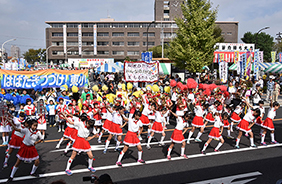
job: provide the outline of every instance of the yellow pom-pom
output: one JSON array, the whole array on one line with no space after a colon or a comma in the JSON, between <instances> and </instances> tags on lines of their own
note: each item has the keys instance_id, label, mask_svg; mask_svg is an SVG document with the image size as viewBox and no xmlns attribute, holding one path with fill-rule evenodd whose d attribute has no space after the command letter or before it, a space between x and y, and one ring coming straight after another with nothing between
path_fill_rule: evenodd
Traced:
<instances>
[{"instance_id":1,"label":"yellow pom-pom","mask_svg":"<svg viewBox=\"0 0 282 184\"><path fill-rule=\"evenodd\" d=\"M92 87L93 91L96 91L96 93L99 89L97 85L95 85Z\"/></svg>"},{"instance_id":2,"label":"yellow pom-pom","mask_svg":"<svg viewBox=\"0 0 282 184\"><path fill-rule=\"evenodd\" d=\"M108 88L105 84L102 88L103 91L107 91L108 89Z\"/></svg>"},{"instance_id":3,"label":"yellow pom-pom","mask_svg":"<svg viewBox=\"0 0 282 184\"><path fill-rule=\"evenodd\" d=\"M122 86L122 90L126 90L125 84L123 82Z\"/></svg>"},{"instance_id":4,"label":"yellow pom-pom","mask_svg":"<svg viewBox=\"0 0 282 184\"><path fill-rule=\"evenodd\" d=\"M155 92L159 92L159 88L158 85L155 84L152 86L152 90Z\"/></svg>"},{"instance_id":5,"label":"yellow pom-pom","mask_svg":"<svg viewBox=\"0 0 282 184\"><path fill-rule=\"evenodd\" d=\"M263 75L263 79L266 79L267 76L265 75Z\"/></svg>"},{"instance_id":6,"label":"yellow pom-pom","mask_svg":"<svg viewBox=\"0 0 282 184\"><path fill-rule=\"evenodd\" d=\"M132 83L128 82L130 83L127 83L127 89L130 90L134 87L133 86Z\"/></svg>"},{"instance_id":7,"label":"yellow pom-pom","mask_svg":"<svg viewBox=\"0 0 282 184\"><path fill-rule=\"evenodd\" d=\"M169 86L166 86L164 89L164 90L166 93L170 93L170 89L171 90Z\"/></svg>"},{"instance_id":8,"label":"yellow pom-pom","mask_svg":"<svg viewBox=\"0 0 282 184\"><path fill-rule=\"evenodd\" d=\"M73 86L72 88L72 92L75 93L76 93L80 90L79 89L77 86Z\"/></svg>"}]
</instances>

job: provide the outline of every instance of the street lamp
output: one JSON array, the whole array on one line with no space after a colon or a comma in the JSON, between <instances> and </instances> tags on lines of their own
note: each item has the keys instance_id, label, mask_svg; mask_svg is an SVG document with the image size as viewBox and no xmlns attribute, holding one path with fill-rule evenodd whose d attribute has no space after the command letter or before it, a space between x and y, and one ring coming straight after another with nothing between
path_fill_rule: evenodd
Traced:
<instances>
[{"instance_id":1,"label":"street lamp","mask_svg":"<svg viewBox=\"0 0 282 184\"><path fill-rule=\"evenodd\" d=\"M83 58L83 52L87 50L89 50L89 48L87 48L83 50L82 49L81 58Z\"/></svg>"},{"instance_id":2,"label":"street lamp","mask_svg":"<svg viewBox=\"0 0 282 184\"><path fill-rule=\"evenodd\" d=\"M148 34L149 28L151 25L152 24L156 22L154 21L153 21L148 25L147 30L147 47L146 51L148 51Z\"/></svg>"},{"instance_id":3,"label":"street lamp","mask_svg":"<svg viewBox=\"0 0 282 184\"><path fill-rule=\"evenodd\" d=\"M2 51L1 49L2 55L2 59L3 65L5 63L4 60L4 56L3 58L4 54L4 46L7 42L14 41L17 39L15 38L11 39L10 39L6 41L2 44Z\"/></svg>"},{"instance_id":4,"label":"street lamp","mask_svg":"<svg viewBox=\"0 0 282 184\"><path fill-rule=\"evenodd\" d=\"M269 27L265 27L261 29L256 33L255 45L255 49L257 45L257 39L258 35L261 31L271 28Z\"/></svg>"},{"instance_id":5,"label":"street lamp","mask_svg":"<svg viewBox=\"0 0 282 184\"><path fill-rule=\"evenodd\" d=\"M65 56L65 62L67 62L67 55L69 50L74 49L76 48L73 47L68 49L67 50Z\"/></svg>"}]
</instances>

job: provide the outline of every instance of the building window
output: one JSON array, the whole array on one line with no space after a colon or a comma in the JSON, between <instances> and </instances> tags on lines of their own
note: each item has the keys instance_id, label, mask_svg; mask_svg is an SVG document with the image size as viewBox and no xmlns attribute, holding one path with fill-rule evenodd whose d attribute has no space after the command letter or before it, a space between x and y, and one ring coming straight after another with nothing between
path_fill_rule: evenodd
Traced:
<instances>
[{"instance_id":1,"label":"building window","mask_svg":"<svg viewBox=\"0 0 282 184\"><path fill-rule=\"evenodd\" d=\"M93 42L82 42L82 45L85 46L93 46Z\"/></svg>"},{"instance_id":2,"label":"building window","mask_svg":"<svg viewBox=\"0 0 282 184\"><path fill-rule=\"evenodd\" d=\"M63 28L63 24L51 24L51 27L54 28Z\"/></svg>"},{"instance_id":3,"label":"building window","mask_svg":"<svg viewBox=\"0 0 282 184\"><path fill-rule=\"evenodd\" d=\"M111 27L116 28L124 28L125 26L125 24L115 23L111 25L113 26Z\"/></svg>"},{"instance_id":4,"label":"building window","mask_svg":"<svg viewBox=\"0 0 282 184\"><path fill-rule=\"evenodd\" d=\"M137 32L128 32L127 36L132 37L139 37L139 33Z\"/></svg>"},{"instance_id":5,"label":"building window","mask_svg":"<svg viewBox=\"0 0 282 184\"><path fill-rule=\"evenodd\" d=\"M223 33L222 31L221 35L225 35L224 31Z\"/></svg>"},{"instance_id":6,"label":"building window","mask_svg":"<svg viewBox=\"0 0 282 184\"><path fill-rule=\"evenodd\" d=\"M63 42L52 42L52 46L63 46Z\"/></svg>"},{"instance_id":7,"label":"building window","mask_svg":"<svg viewBox=\"0 0 282 184\"><path fill-rule=\"evenodd\" d=\"M83 28L90 28L94 26L94 24L88 23L84 23L82 24L81 24Z\"/></svg>"},{"instance_id":8,"label":"building window","mask_svg":"<svg viewBox=\"0 0 282 184\"><path fill-rule=\"evenodd\" d=\"M164 10L164 13L168 13L169 15L169 10Z\"/></svg>"},{"instance_id":9,"label":"building window","mask_svg":"<svg viewBox=\"0 0 282 184\"><path fill-rule=\"evenodd\" d=\"M112 55L124 55L124 51L112 51Z\"/></svg>"},{"instance_id":10,"label":"building window","mask_svg":"<svg viewBox=\"0 0 282 184\"><path fill-rule=\"evenodd\" d=\"M97 27L102 28L106 28L110 27L110 24L108 23L101 24L103 23L99 24L101 23L97 24Z\"/></svg>"},{"instance_id":11,"label":"building window","mask_svg":"<svg viewBox=\"0 0 282 184\"><path fill-rule=\"evenodd\" d=\"M170 19L168 18L164 18L164 21L170 21Z\"/></svg>"},{"instance_id":12,"label":"building window","mask_svg":"<svg viewBox=\"0 0 282 184\"><path fill-rule=\"evenodd\" d=\"M148 32L148 37L155 37L155 33L153 32ZM147 32L143 32L143 36L146 37L147 37Z\"/></svg>"},{"instance_id":13,"label":"building window","mask_svg":"<svg viewBox=\"0 0 282 184\"><path fill-rule=\"evenodd\" d=\"M142 26L143 28L147 28L149 26L149 22L148 24L142 24ZM150 29L152 27L156 27L156 23L155 25L154 23L150 25Z\"/></svg>"},{"instance_id":14,"label":"building window","mask_svg":"<svg viewBox=\"0 0 282 184\"><path fill-rule=\"evenodd\" d=\"M114 32L113 31L112 36L117 37L123 37L124 35L124 33L122 32Z\"/></svg>"},{"instance_id":15,"label":"building window","mask_svg":"<svg viewBox=\"0 0 282 184\"><path fill-rule=\"evenodd\" d=\"M86 32L82 33L82 36L85 37L89 37L93 36L93 33L89 32Z\"/></svg>"},{"instance_id":16,"label":"building window","mask_svg":"<svg viewBox=\"0 0 282 184\"><path fill-rule=\"evenodd\" d=\"M109 55L109 51L97 51L97 54L100 55Z\"/></svg>"},{"instance_id":17,"label":"building window","mask_svg":"<svg viewBox=\"0 0 282 184\"><path fill-rule=\"evenodd\" d=\"M59 33L53 32L52 35L54 37L63 37L63 33Z\"/></svg>"},{"instance_id":18,"label":"building window","mask_svg":"<svg viewBox=\"0 0 282 184\"><path fill-rule=\"evenodd\" d=\"M227 35L232 35L232 32L227 32Z\"/></svg>"},{"instance_id":19,"label":"building window","mask_svg":"<svg viewBox=\"0 0 282 184\"><path fill-rule=\"evenodd\" d=\"M110 36L109 35L109 33L107 32L99 32L98 31L97 36L106 37Z\"/></svg>"},{"instance_id":20,"label":"building window","mask_svg":"<svg viewBox=\"0 0 282 184\"><path fill-rule=\"evenodd\" d=\"M155 44L155 42L148 42L148 46L154 46ZM143 46L147 46L147 42L143 42Z\"/></svg>"},{"instance_id":21,"label":"building window","mask_svg":"<svg viewBox=\"0 0 282 184\"><path fill-rule=\"evenodd\" d=\"M126 45L131 46L139 46L139 42L128 42L128 44Z\"/></svg>"},{"instance_id":22,"label":"building window","mask_svg":"<svg viewBox=\"0 0 282 184\"><path fill-rule=\"evenodd\" d=\"M127 51L127 55L130 56L139 56L139 51Z\"/></svg>"},{"instance_id":23,"label":"building window","mask_svg":"<svg viewBox=\"0 0 282 184\"><path fill-rule=\"evenodd\" d=\"M76 33L67 33L67 36L70 37L77 37L78 35L77 31Z\"/></svg>"},{"instance_id":24,"label":"building window","mask_svg":"<svg viewBox=\"0 0 282 184\"><path fill-rule=\"evenodd\" d=\"M62 51L52 51L52 55L64 55L64 52Z\"/></svg>"},{"instance_id":25,"label":"building window","mask_svg":"<svg viewBox=\"0 0 282 184\"><path fill-rule=\"evenodd\" d=\"M67 46L78 46L78 42L67 42Z\"/></svg>"},{"instance_id":26,"label":"building window","mask_svg":"<svg viewBox=\"0 0 282 184\"><path fill-rule=\"evenodd\" d=\"M92 51L84 51L83 50L82 55L94 55L94 52Z\"/></svg>"},{"instance_id":27,"label":"building window","mask_svg":"<svg viewBox=\"0 0 282 184\"><path fill-rule=\"evenodd\" d=\"M133 27L137 28L140 27L140 24L130 23L130 25L129 23L127 27Z\"/></svg>"},{"instance_id":28,"label":"building window","mask_svg":"<svg viewBox=\"0 0 282 184\"><path fill-rule=\"evenodd\" d=\"M124 42L112 42L112 46L124 46Z\"/></svg>"},{"instance_id":29,"label":"building window","mask_svg":"<svg viewBox=\"0 0 282 184\"><path fill-rule=\"evenodd\" d=\"M169 5L169 1L164 1L165 6L166 5Z\"/></svg>"},{"instance_id":30,"label":"building window","mask_svg":"<svg viewBox=\"0 0 282 184\"><path fill-rule=\"evenodd\" d=\"M71 28L77 28L78 26L78 24L70 23L66 25L68 26L66 27Z\"/></svg>"},{"instance_id":31,"label":"building window","mask_svg":"<svg viewBox=\"0 0 282 184\"><path fill-rule=\"evenodd\" d=\"M171 33L165 33L163 34L164 38L171 38Z\"/></svg>"},{"instance_id":32,"label":"building window","mask_svg":"<svg viewBox=\"0 0 282 184\"><path fill-rule=\"evenodd\" d=\"M109 46L109 42L97 42L97 45L100 46Z\"/></svg>"}]
</instances>

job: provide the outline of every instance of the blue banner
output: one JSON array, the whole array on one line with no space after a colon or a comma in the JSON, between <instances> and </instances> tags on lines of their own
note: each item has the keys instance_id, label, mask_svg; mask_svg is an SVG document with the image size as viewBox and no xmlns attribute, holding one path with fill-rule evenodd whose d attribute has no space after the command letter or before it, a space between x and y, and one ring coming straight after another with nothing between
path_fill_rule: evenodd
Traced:
<instances>
[{"instance_id":1,"label":"blue banner","mask_svg":"<svg viewBox=\"0 0 282 184\"><path fill-rule=\"evenodd\" d=\"M141 58L143 62L144 61L148 63L151 63L152 61L152 52L145 52L141 54Z\"/></svg>"}]
</instances>

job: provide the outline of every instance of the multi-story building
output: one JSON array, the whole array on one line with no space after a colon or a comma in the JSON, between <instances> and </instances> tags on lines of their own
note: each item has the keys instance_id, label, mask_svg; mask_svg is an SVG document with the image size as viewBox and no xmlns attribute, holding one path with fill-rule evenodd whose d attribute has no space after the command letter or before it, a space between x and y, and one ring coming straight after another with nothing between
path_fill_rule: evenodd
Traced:
<instances>
[{"instance_id":1,"label":"multi-story building","mask_svg":"<svg viewBox=\"0 0 282 184\"><path fill-rule=\"evenodd\" d=\"M46 30L46 48L48 48L48 59L56 63L60 60L64 60L67 58L113 58L117 61L123 61L127 56L131 59L141 59L141 53L147 50L147 31L148 33L148 48L155 46L161 45L162 43L167 44L176 36L176 32L178 28L174 20L177 17L182 17L180 4L184 1L173 1L155 0L155 21L116 21L111 18L102 19L99 21L45 21L49 26ZM219 21L215 23L222 29L222 34L226 43L237 43L238 37L238 22L225 22Z\"/></svg>"},{"instance_id":2,"label":"multi-story building","mask_svg":"<svg viewBox=\"0 0 282 184\"><path fill-rule=\"evenodd\" d=\"M14 58L19 58L20 56L20 48L14 45L12 45L11 48L10 53L11 51L11 57Z\"/></svg>"}]
</instances>

